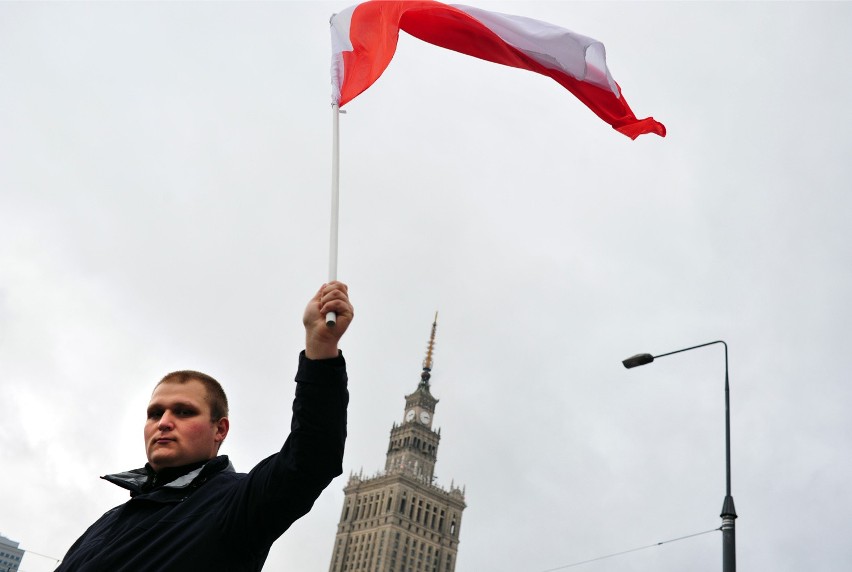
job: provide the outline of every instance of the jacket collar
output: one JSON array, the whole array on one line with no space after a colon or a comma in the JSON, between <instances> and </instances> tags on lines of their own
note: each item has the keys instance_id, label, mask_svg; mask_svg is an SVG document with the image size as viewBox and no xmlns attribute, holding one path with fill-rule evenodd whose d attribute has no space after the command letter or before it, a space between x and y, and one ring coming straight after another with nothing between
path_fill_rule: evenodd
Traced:
<instances>
[{"instance_id":1,"label":"jacket collar","mask_svg":"<svg viewBox=\"0 0 852 572\"><path fill-rule=\"evenodd\" d=\"M188 487L197 480L222 471L229 472L236 471L226 455L222 455L208 461L200 467L196 467L164 484L160 488L180 489ZM141 468L103 476L101 478L130 491L132 496L144 492L143 487L155 474L148 464Z\"/></svg>"}]
</instances>

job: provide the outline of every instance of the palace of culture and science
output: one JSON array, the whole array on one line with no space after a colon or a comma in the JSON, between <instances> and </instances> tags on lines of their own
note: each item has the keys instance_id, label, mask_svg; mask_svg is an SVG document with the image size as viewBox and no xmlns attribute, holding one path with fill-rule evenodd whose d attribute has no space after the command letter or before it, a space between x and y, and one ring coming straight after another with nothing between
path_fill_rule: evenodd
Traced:
<instances>
[{"instance_id":1,"label":"palace of culture and science","mask_svg":"<svg viewBox=\"0 0 852 572\"><path fill-rule=\"evenodd\" d=\"M465 508L464 490L451 485L447 490L435 484L434 470L441 431L432 429L437 400L430 392L430 383L437 318L436 313L419 382L414 392L406 396L402 424L394 423L390 433L385 469L372 477L352 474L344 490L345 496L334 545L329 572L454 572L457 557L462 513Z\"/></svg>"}]
</instances>

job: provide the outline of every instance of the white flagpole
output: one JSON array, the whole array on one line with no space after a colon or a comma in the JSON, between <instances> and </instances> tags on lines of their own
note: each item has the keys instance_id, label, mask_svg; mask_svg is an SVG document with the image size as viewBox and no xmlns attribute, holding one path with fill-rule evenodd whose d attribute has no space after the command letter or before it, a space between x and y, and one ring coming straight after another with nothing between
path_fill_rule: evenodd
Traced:
<instances>
[{"instance_id":1,"label":"white flagpole","mask_svg":"<svg viewBox=\"0 0 852 572\"><path fill-rule=\"evenodd\" d=\"M332 162L331 206L329 252L329 265L328 278L329 282L337 279L338 253L339 202L339 107L337 103L332 103L333 121ZM326 321L328 327L333 327L336 323L336 312L327 312Z\"/></svg>"}]
</instances>

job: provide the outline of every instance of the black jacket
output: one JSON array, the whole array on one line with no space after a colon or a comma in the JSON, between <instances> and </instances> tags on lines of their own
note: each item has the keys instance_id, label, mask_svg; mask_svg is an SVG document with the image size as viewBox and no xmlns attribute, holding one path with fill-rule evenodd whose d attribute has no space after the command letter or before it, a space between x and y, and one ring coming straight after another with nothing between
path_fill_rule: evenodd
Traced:
<instances>
[{"instance_id":1,"label":"black jacket","mask_svg":"<svg viewBox=\"0 0 852 572\"><path fill-rule=\"evenodd\" d=\"M297 519L308 512L323 489L342 472L342 459L346 434L347 379L343 357L326 360L309 361L302 352L300 358L290 434L280 452L262 461L248 474L235 472L226 455L218 457L163 486L144 492L142 488L150 476L145 468L103 477L131 491L131 500L103 514L71 547L57 570L81 572L257 571L261 570L271 545Z\"/></svg>"}]
</instances>

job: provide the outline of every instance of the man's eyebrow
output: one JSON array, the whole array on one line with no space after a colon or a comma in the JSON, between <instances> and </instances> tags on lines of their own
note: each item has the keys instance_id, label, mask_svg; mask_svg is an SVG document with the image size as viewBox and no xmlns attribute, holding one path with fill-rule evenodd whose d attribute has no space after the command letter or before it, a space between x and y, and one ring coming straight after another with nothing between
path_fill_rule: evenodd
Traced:
<instances>
[{"instance_id":1,"label":"man's eyebrow","mask_svg":"<svg viewBox=\"0 0 852 572\"><path fill-rule=\"evenodd\" d=\"M200 407L199 406L193 403L180 401L172 404L171 408L197 409Z\"/></svg>"},{"instance_id":2,"label":"man's eyebrow","mask_svg":"<svg viewBox=\"0 0 852 572\"><path fill-rule=\"evenodd\" d=\"M164 403L159 401L157 402L153 402L148 405L147 410L149 412L156 410L165 409L173 409L177 408L192 409L196 410L199 409L199 405L190 402L184 401L180 401Z\"/></svg>"}]
</instances>

